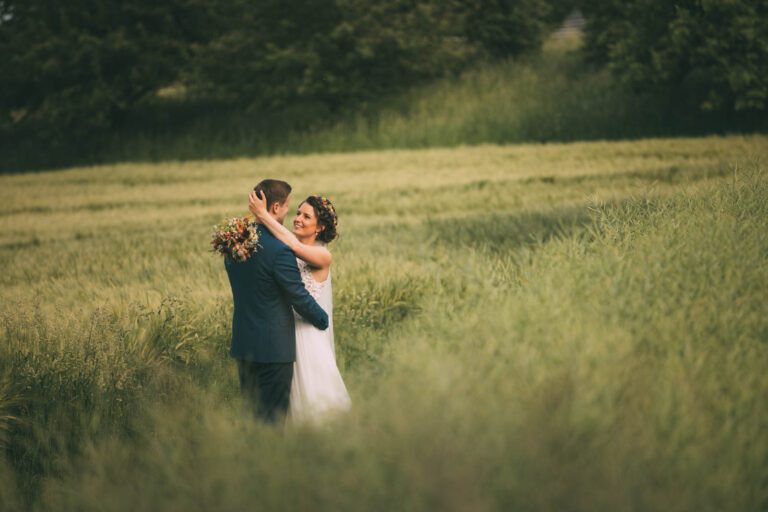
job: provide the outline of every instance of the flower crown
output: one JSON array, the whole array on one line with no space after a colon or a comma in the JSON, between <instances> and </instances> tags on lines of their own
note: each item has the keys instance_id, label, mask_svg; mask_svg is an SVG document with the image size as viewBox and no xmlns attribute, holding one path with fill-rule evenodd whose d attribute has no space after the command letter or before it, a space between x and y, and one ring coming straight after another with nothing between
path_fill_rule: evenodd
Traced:
<instances>
[{"instance_id":1,"label":"flower crown","mask_svg":"<svg viewBox=\"0 0 768 512\"><path fill-rule=\"evenodd\" d=\"M325 196L321 196L319 195L315 197L319 198L323 206L326 210L330 212L333 219L334 226L336 226L338 221L337 220L337 216L335 208L330 200Z\"/></svg>"}]
</instances>

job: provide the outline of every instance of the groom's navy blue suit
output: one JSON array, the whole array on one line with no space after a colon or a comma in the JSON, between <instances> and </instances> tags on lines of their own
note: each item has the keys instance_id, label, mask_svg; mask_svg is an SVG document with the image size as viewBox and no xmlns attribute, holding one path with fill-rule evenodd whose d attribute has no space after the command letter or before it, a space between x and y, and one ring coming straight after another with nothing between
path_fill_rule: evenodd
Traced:
<instances>
[{"instance_id":1,"label":"groom's navy blue suit","mask_svg":"<svg viewBox=\"0 0 768 512\"><path fill-rule=\"evenodd\" d=\"M301 279L294 254L287 245L277 239L260 224L257 228L259 239L259 249L247 260L241 263L225 257L225 265L232 291L234 303L232 326L232 340L230 354L237 360L241 387L246 395L256 401L257 414L267 420L274 421L287 411L295 356L295 326L292 308L316 327L323 330L328 327L328 316L307 291Z\"/></svg>"}]
</instances>

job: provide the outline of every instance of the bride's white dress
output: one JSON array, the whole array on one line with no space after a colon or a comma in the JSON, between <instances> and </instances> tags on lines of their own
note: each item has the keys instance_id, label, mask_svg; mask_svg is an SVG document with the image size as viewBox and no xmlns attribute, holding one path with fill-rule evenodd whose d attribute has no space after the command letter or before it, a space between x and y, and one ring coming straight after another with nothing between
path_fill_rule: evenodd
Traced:
<instances>
[{"instance_id":1,"label":"bride's white dress","mask_svg":"<svg viewBox=\"0 0 768 512\"><path fill-rule=\"evenodd\" d=\"M297 258L298 264L302 279L308 291L329 315L329 326L327 330L319 330L294 312L296 340L296 359L290 397L290 419L296 422L317 421L333 412L348 410L351 406L351 401L336 363L333 338L332 293L332 284L330 270L326 280L320 283L314 278L307 263Z\"/></svg>"}]
</instances>

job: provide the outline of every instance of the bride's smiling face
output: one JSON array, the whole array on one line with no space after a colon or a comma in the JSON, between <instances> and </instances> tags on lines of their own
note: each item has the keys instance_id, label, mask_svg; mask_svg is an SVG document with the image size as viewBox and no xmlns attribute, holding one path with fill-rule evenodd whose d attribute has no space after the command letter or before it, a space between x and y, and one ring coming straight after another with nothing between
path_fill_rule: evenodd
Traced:
<instances>
[{"instance_id":1,"label":"bride's smiling face","mask_svg":"<svg viewBox=\"0 0 768 512\"><path fill-rule=\"evenodd\" d=\"M317 217L313 208L308 202L302 202L299 206L297 213L293 221L293 233L300 238L307 238L317 234L321 230L318 226Z\"/></svg>"}]
</instances>

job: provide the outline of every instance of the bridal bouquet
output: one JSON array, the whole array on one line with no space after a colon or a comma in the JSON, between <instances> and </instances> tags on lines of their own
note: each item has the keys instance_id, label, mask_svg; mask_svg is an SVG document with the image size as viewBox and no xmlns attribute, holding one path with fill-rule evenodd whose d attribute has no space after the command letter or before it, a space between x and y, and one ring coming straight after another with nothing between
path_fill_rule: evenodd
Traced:
<instances>
[{"instance_id":1,"label":"bridal bouquet","mask_svg":"<svg viewBox=\"0 0 768 512\"><path fill-rule=\"evenodd\" d=\"M216 226L214 226L214 231L211 242L212 250L225 256L228 256L237 261L245 261L253 254L257 251L258 237L256 226L255 219L247 217L238 218L238 217L226 219Z\"/></svg>"}]
</instances>

